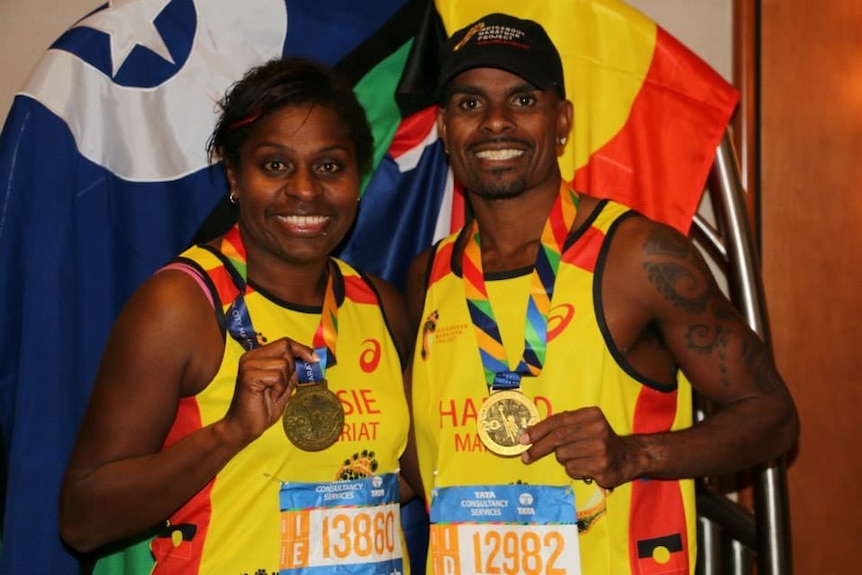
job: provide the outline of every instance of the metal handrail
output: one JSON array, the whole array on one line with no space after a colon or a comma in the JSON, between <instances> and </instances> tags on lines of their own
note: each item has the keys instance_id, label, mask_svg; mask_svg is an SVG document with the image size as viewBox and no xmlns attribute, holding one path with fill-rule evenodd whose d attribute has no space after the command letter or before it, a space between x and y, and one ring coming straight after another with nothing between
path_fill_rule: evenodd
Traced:
<instances>
[{"instance_id":1,"label":"metal handrail","mask_svg":"<svg viewBox=\"0 0 862 575\"><path fill-rule=\"evenodd\" d=\"M750 572L749 552L756 555L758 575L791 575L791 551L785 465L782 459L752 469L753 513L721 494L705 489L698 494L698 513L701 518L703 555L697 569L704 575L724 573L742 575ZM719 229L717 234L700 216L694 219L694 229L727 266L727 279L733 301L751 327L771 349L768 319L760 273L758 252L747 218L738 162L730 135L726 131L719 145L709 178L708 191L714 206Z\"/></svg>"}]
</instances>

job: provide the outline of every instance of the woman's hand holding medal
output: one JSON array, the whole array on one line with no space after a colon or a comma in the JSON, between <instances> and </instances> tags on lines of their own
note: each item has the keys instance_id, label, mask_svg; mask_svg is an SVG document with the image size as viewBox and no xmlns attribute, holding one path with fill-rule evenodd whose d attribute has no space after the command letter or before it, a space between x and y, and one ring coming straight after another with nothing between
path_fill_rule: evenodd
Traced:
<instances>
[{"instance_id":1,"label":"woman's hand holding medal","mask_svg":"<svg viewBox=\"0 0 862 575\"><path fill-rule=\"evenodd\" d=\"M272 425L282 418L287 402L298 382L295 370L297 358L310 363L320 361L317 355L311 348L298 343L288 338L281 338L246 352L240 358L236 385L230 406L225 417L225 421L232 424L238 431L238 435L243 443L248 443L257 438Z\"/></svg>"}]
</instances>

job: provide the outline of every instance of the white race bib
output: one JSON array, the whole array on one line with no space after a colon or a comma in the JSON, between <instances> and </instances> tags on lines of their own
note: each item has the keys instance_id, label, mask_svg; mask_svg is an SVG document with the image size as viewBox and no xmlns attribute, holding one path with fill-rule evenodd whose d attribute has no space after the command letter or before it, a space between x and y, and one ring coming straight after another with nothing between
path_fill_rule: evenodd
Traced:
<instances>
[{"instance_id":1,"label":"white race bib","mask_svg":"<svg viewBox=\"0 0 862 575\"><path fill-rule=\"evenodd\" d=\"M282 541L279 575L314 575L332 573L337 566L339 573L401 575L403 571L398 480L393 473L358 480L318 484L312 483L286 483L280 490Z\"/></svg>"},{"instance_id":2,"label":"white race bib","mask_svg":"<svg viewBox=\"0 0 862 575\"><path fill-rule=\"evenodd\" d=\"M436 487L432 494L430 519L431 525L429 548L432 570L435 575L581 575L578 535L574 496L570 487L515 485Z\"/></svg>"}]
</instances>

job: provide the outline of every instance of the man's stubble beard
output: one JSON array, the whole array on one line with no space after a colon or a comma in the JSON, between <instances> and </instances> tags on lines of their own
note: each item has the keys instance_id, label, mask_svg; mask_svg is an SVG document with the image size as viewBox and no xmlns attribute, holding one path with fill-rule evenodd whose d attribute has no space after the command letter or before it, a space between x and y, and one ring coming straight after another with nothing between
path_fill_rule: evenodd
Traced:
<instances>
[{"instance_id":1,"label":"man's stubble beard","mask_svg":"<svg viewBox=\"0 0 862 575\"><path fill-rule=\"evenodd\" d=\"M471 192L482 199L491 200L504 200L513 198L522 194L526 191L527 183L525 177L520 177L512 181L505 181L498 179L488 183L478 178L475 180L478 182L476 186L470 188ZM494 177L498 174L492 174Z\"/></svg>"}]
</instances>

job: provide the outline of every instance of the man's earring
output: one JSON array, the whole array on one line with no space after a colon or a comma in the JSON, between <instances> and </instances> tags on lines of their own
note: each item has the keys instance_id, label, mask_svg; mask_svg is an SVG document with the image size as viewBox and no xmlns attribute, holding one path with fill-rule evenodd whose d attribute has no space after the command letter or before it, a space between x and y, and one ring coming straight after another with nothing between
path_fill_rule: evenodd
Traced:
<instances>
[{"instance_id":1,"label":"man's earring","mask_svg":"<svg viewBox=\"0 0 862 575\"><path fill-rule=\"evenodd\" d=\"M234 190L232 190L229 195L229 200L231 204L237 205L239 202L238 193Z\"/></svg>"},{"instance_id":2,"label":"man's earring","mask_svg":"<svg viewBox=\"0 0 862 575\"><path fill-rule=\"evenodd\" d=\"M566 144L567 140L568 139L564 136L559 138L559 144L564 146Z\"/></svg>"}]
</instances>

